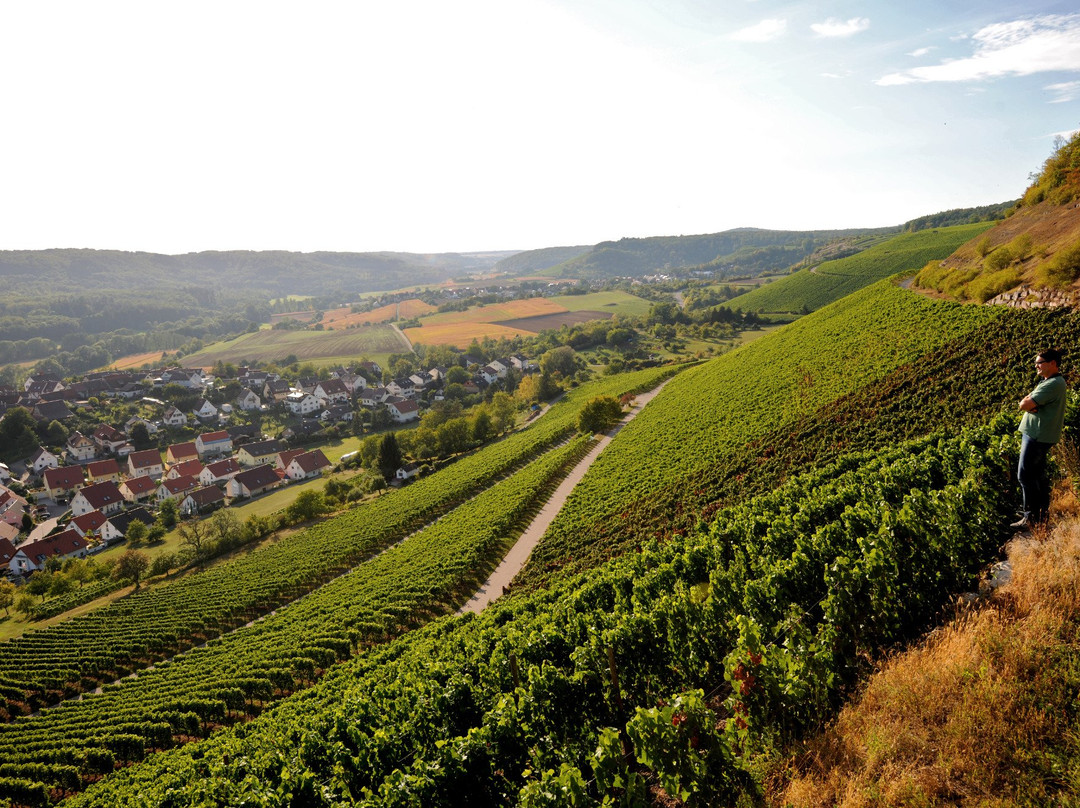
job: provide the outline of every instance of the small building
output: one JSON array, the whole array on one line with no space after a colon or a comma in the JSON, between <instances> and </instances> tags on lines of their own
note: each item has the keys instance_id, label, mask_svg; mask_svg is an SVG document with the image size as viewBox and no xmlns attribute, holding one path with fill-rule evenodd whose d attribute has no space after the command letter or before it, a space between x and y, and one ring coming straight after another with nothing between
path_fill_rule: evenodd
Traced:
<instances>
[{"instance_id":1,"label":"small building","mask_svg":"<svg viewBox=\"0 0 1080 808\"><path fill-rule=\"evenodd\" d=\"M47 494L50 498L55 500L63 497L72 496L83 484L83 469L78 466L67 466L63 467L46 469L43 475L44 486Z\"/></svg>"},{"instance_id":2,"label":"small building","mask_svg":"<svg viewBox=\"0 0 1080 808\"><path fill-rule=\"evenodd\" d=\"M225 429L202 434L196 437L194 444L200 458L227 454L233 450L232 438Z\"/></svg>"},{"instance_id":3,"label":"small building","mask_svg":"<svg viewBox=\"0 0 1080 808\"><path fill-rule=\"evenodd\" d=\"M162 480L157 492L157 501L161 502L171 497L179 502L189 493L199 487L198 477L188 475L175 478Z\"/></svg>"},{"instance_id":4,"label":"small building","mask_svg":"<svg viewBox=\"0 0 1080 808\"><path fill-rule=\"evenodd\" d=\"M121 540L126 537L127 530L133 521L140 521L149 526L153 524L155 520L153 515L144 507L138 507L112 516L107 518L98 536L107 543L111 543Z\"/></svg>"},{"instance_id":5,"label":"small building","mask_svg":"<svg viewBox=\"0 0 1080 808\"><path fill-rule=\"evenodd\" d=\"M93 441L102 452L115 453L122 446L128 442L128 437L122 432L107 424L101 424L94 432L92 436Z\"/></svg>"},{"instance_id":6,"label":"small building","mask_svg":"<svg viewBox=\"0 0 1080 808\"><path fill-rule=\"evenodd\" d=\"M199 481L204 486L209 486L219 483L226 482L240 472L242 468L235 458L230 457L207 465L199 474Z\"/></svg>"},{"instance_id":7,"label":"small building","mask_svg":"<svg viewBox=\"0 0 1080 808\"><path fill-rule=\"evenodd\" d=\"M255 411L260 409L262 405L261 397L249 388L244 388L240 393L235 400L236 405L240 410L247 411Z\"/></svg>"},{"instance_id":8,"label":"small building","mask_svg":"<svg viewBox=\"0 0 1080 808\"><path fill-rule=\"evenodd\" d=\"M175 407L171 406L166 409L162 419L165 426L170 427L182 427L187 426L188 420L185 414Z\"/></svg>"},{"instance_id":9,"label":"small building","mask_svg":"<svg viewBox=\"0 0 1080 808\"><path fill-rule=\"evenodd\" d=\"M321 475L324 469L329 468L331 464L320 449L305 452L291 459L284 470L286 477L292 480L300 480L313 478Z\"/></svg>"},{"instance_id":10,"label":"small building","mask_svg":"<svg viewBox=\"0 0 1080 808\"><path fill-rule=\"evenodd\" d=\"M85 539L88 535L99 536L100 532L108 518L100 511L94 510L71 519L69 526L77 532Z\"/></svg>"},{"instance_id":11,"label":"small building","mask_svg":"<svg viewBox=\"0 0 1080 808\"><path fill-rule=\"evenodd\" d=\"M204 469L202 462L196 458L191 460L187 460L169 467L165 475L165 479L175 479L179 477L186 476L198 477Z\"/></svg>"},{"instance_id":12,"label":"small building","mask_svg":"<svg viewBox=\"0 0 1080 808\"><path fill-rule=\"evenodd\" d=\"M96 457L98 448L94 442L78 430L70 434L67 440L65 448L72 461L77 463L90 461Z\"/></svg>"},{"instance_id":13,"label":"small building","mask_svg":"<svg viewBox=\"0 0 1080 808\"><path fill-rule=\"evenodd\" d=\"M197 459L200 457L195 441L174 444L169 446L166 450L166 462L170 465Z\"/></svg>"},{"instance_id":14,"label":"small building","mask_svg":"<svg viewBox=\"0 0 1080 808\"><path fill-rule=\"evenodd\" d=\"M73 516L80 516L94 510L98 510L107 515L120 511L125 501L116 483L111 481L106 481L84 487L73 496L71 502L71 508Z\"/></svg>"},{"instance_id":15,"label":"small building","mask_svg":"<svg viewBox=\"0 0 1080 808\"><path fill-rule=\"evenodd\" d=\"M275 469L268 465L260 465L241 472L231 479L227 484L226 488L230 497L234 499L249 498L273 489L279 485L281 479Z\"/></svg>"},{"instance_id":16,"label":"small building","mask_svg":"<svg viewBox=\"0 0 1080 808\"><path fill-rule=\"evenodd\" d=\"M196 404L193 410L194 415L199 419L205 421L213 419L218 416L218 410L216 406L206 399L199 399Z\"/></svg>"},{"instance_id":17,"label":"small building","mask_svg":"<svg viewBox=\"0 0 1080 808\"><path fill-rule=\"evenodd\" d=\"M164 473L164 465L159 451L155 449L132 452L128 457L128 472L131 477L147 476L153 479L160 479Z\"/></svg>"},{"instance_id":18,"label":"small building","mask_svg":"<svg viewBox=\"0 0 1080 808\"><path fill-rule=\"evenodd\" d=\"M402 481L406 481L419 475L419 466L413 462L409 462L395 471L395 479Z\"/></svg>"},{"instance_id":19,"label":"small building","mask_svg":"<svg viewBox=\"0 0 1080 808\"><path fill-rule=\"evenodd\" d=\"M236 458L241 466L250 467L274 462L277 456L284 448L280 441L273 439L245 444L237 451Z\"/></svg>"},{"instance_id":20,"label":"small building","mask_svg":"<svg viewBox=\"0 0 1080 808\"><path fill-rule=\"evenodd\" d=\"M96 461L90 463L86 466L87 478L89 482L94 483L106 481L112 481L118 483L121 478L121 469L118 462L115 458L109 458L104 460Z\"/></svg>"},{"instance_id":21,"label":"small building","mask_svg":"<svg viewBox=\"0 0 1080 808\"><path fill-rule=\"evenodd\" d=\"M179 511L186 515L194 515L208 512L224 505L225 501L225 495L221 488L213 485L206 487L199 488L188 493L180 502Z\"/></svg>"},{"instance_id":22,"label":"small building","mask_svg":"<svg viewBox=\"0 0 1080 808\"><path fill-rule=\"evenodd\" d=\"M419 405L414 400L404 400L395 402L388 402L386 406L390 414L392 421L399 423L404 423L419 419Z\"/></svg>"},{"instance_id":23,"label":"small building","mask_svg":"<svg viewBox=\"0 0 1080 808\"><path fill-rule=\"evenodd\" d=\"M39 447L26 461L28 469L34 474L40 476L45 470L50 468L55 469L59 467L59 459L52 453L43 447Z\"/></svg>"},{"instance_id":24,"label":"small building","mask_svg":"<svg viewBox=\"0 0 1080 808\"><path fill-rule=\"evenodd\" d=\"M121 482L118 486L121 494L128 503L134 503L146 501L153 498L159 486L152 477L146 476L129 478Z\"/></svg>"},{"instance_id":25,"label":"small building","mask_svg":"<svg viewBox=\"0 0 1080 808\"><path fill-rule=\"evenodd\" d=\"M289 393L285 400L286 405L290 412L296 415L305 416L312 414L320 409L320 403L318 399L310 393L300 392Z\"/></svg>"}]
</instances>

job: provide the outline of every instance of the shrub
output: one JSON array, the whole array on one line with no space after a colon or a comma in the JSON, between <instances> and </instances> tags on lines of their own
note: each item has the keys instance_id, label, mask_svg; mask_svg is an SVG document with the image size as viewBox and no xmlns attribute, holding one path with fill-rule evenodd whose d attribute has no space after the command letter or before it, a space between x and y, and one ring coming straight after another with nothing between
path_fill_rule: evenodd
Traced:
<instances>
[{"instance_id":1,"label":"shrub","mask_svg":"<svg viewBox=\"0 0 1080 808\"><path fill-rule=\"evenodd\" d=\"M984 257L992 251L993 247L990 241L989 237L984 236L983 238L978 241L975 247L977 253L980 257Z\"/></svg>"},{"instance_id":2,"label":"shrub","mask_svg":"<svg viewBox=\"0 0 1080 808\"><path fill-rule=\"evenodd\" d=\"M983 303L997 295L1014 288L1021 282L1021 272L1016 268L1008 268L998 272L986 274L974 280L968 285L967 292L969 297Z\"/></svg>"},{"instance_id":3,"label":"shrub","mask_svg":"<svg viewBox=\"0 0 1080 808\"><path fill-rule=\"evenodd\" d=\"M1031 256L1033 252L1033 240L1029 233L1023 233L1014 238L1009 244L1008 247L1013 256L1014 260L1022 261Z\"/></svg>"},{"instance_id":4,"label":"shrub","mask_svg":"<svg viewBox=\"0 0 1080 808\"><path fill-rule=\"evenodd\" d=\"M1039 266L1036 273L1036 282L1043 286L1059 287L1068 285L1080 278L1080 242L1071 247L1059 252L1050 260Z\"/></svg>"},{"instance_id":5,"label":"shrub","mask_svg":"<svg viewBox=\"0 0 1080 808\"><path fill-rule=\"evenodd\" d=\"M996 272L1007 267L1013 262L1014 258L1013 254L1008 245L1004 245L995 250L987 256L984 263L986 268L992 272Z\"/></svg>"}]
</instances>

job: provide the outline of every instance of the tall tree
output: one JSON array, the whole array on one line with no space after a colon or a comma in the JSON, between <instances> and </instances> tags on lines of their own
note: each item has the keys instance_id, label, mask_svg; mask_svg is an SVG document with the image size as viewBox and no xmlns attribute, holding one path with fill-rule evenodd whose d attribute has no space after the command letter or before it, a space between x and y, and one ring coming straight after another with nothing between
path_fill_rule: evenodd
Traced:
<instances>
[{"instance_id":1,"label":"tall tree","mask_svg":"<svg viewBox=\"0 0 1080 808\"><path fill-rule=\"evenodd\" d=\"M396 471L402 464L402 454L395 435L392 431L383 436L380 442L377 460L377 465L384 478L392 479Z\"/></svg>"}]
</instances>

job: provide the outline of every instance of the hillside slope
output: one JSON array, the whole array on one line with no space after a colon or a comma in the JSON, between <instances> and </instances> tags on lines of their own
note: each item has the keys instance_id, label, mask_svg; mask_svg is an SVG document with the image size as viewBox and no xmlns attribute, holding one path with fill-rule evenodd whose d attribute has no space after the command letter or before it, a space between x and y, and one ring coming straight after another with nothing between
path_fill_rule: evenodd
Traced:
<instances>
[{"instance_id":1,"label":"hillside slope","mask_svg":"<svg viewBox=\"0 0 1080 808\"><path fill-rule=\"evenodd\" d=\"M822 263L771 282L725 304L728 308L746 311L777 313L798 313L818 309L874 282L902 272L919 270L930 260L945 258L956 249L991 227L991 223L977 223L901 234L854 255Z\"/></svg>"}]
</instances>

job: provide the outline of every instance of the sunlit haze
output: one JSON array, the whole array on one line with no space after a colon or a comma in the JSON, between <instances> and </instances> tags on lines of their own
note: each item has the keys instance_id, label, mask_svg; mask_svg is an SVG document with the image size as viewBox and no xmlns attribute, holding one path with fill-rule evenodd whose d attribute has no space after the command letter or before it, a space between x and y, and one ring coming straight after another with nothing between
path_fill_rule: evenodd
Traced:
<instances>
[{"instance_id":1,"label":"sunlit haze","mask_svg":"<svg viewBox=\"0 0 1080 808\"><path fill-rule=\"evenodd\" d=\"M214 249L444 252L535 248L640 236L715 232L739 226L792 229L887 226L946 209L994 203L1017 197L1051 151L1054 137L1080 126L1080 15L1067 3L813 2L807 3L614 0L483 2L191 2L7 3L0 7L0 67L3 103L0 249L87 247L174 253Z\"/></svg>"}]
</instances>

